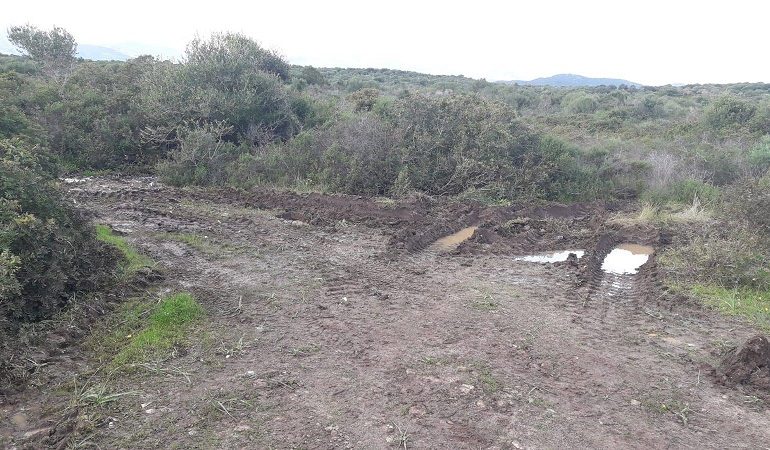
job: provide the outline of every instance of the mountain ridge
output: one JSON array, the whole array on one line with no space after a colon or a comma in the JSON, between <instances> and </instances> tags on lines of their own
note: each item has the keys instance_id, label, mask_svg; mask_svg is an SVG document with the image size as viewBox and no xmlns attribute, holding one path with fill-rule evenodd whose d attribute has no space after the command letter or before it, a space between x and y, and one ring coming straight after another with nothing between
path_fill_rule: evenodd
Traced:
<instances>
[{"instance_id":1,"label":"mountain ridge","mask_svg":"<svg viewBox=\"0 0 770 450\"><path fill-rule=\"evenodd\" d=\"M548 77L542 77L531 80L513 80L507 81L501 79L500 83L536 86L573 87L619 86L622 85L638 87L642 84L622 79L614 78L598 78L590 77L574 74L558 74Z\"/></svg>"}]
</instances>

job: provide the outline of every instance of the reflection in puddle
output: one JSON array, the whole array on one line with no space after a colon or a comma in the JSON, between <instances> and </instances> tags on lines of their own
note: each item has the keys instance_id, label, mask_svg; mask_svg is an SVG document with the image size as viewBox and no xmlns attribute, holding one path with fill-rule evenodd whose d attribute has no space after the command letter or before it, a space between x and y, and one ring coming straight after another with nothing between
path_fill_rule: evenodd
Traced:
<instances>
[{"instance_id":1,"label":"reflection in puddle","mask_svg":"<svg viewBox=\"0 0 770 450\"><path fill-rule=\"evenodd\" d=\"M654 252L653 247L636 244L626 243L615 247L605 258L601 267L604 272L616 274L635 274L641 266L647 262L649 258Z\"/></svg>"},{"instance_id":2,"label":"reflection in puddle","mask_svg":"<svg viewBox=\"0 0 770 450\"><path fill-rule=\"evenodd\" d=\"M584 250L566 250L558 252L530 255L514 258L518 261L522 261L544 263L549 263L562 262L567 260L570 254L575 254L579 258L583 257L584 253Z\"/></svg>"},{"instance_id":3,"label":"reflection in puddle","mask_svg":"<svg viewBox=\"0 0 770 450\"><path fill-rule=\"evenodd\" d=\"M429 248L433 250L446 251L452 250L471 237L479 226L470 226L450 235L443 237L432 244Z\"/></svg>"}]
</instances>

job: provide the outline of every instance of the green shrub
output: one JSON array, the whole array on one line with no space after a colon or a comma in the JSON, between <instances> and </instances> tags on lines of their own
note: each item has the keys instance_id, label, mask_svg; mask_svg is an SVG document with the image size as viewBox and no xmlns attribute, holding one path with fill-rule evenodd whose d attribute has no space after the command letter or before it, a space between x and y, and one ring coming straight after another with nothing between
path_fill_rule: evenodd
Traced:
<instances>
[{"instance_id":1,"label":"green shrub","mask_svg":"<svg viewBox=\"0 0 770 450\"><path fill-rule=\"evenodd\" d=\"M283 81L288 79L288 64L276 54L262 48L254 41L241 34L215 34L208 40L195 39L187 47L183 64L173 64L165 62L154 64L143 79L141 100L142 110L148 117L148 123L154 127L172 129L186 122L205 123L223 123L233 128L225 140L236 143L246 142L261 145L274 139L285 139L297 133L299 123L292 109L292 98ZM156 135L155 143L164 143L170 132Z\"/></svg>"},{"instance_id":2,"label":"green shrub","mask_svg":"<svg viewBox=\"0 0 770 450\"><path fill-rule=\"evenodd\" d=\"M178 145L169 152L167 159L159 162L156 166L157 173L164 182L177 186L190 185L222 185L228 180L228 165L239 157L239 149L233 143L225 141L224 136L232 129L221 123L214 123L201 126L189 125L177 128L176 132Z\"/></svg>"},{"instance_id":3,"label":"green shrub","mask_svg":"<svg viewBox=\"0 0 770 450\"><path fill-rule=\"evenodd\" d=\"M359 112L372 110L380 95L380 91L373 88L365 88L354 92L348 96L349 100L352 102L354 111Z\"/></svg>"},{"instance_id":4,"label":"green shrub","mask_svg":"<svg viewBox=\"0 0 770 450\"><path fill-rule=\"evenodd\" d=\"M0 315L14 322L39 320L49 317L68 302L72 295L98 288L108 281L116 257L115 253L97 240L93 228L63 201L54 185L54 179L36 150L19 141L1 140L0 145Z\"/></svg>"},{"instance_id":5,"label":"green shrub","mask_svg":"<svg viewBox=\"0 0 770 450\"><path fill-rule=\"evenodd\" d=\"M726 202L726 209L732 217L743 219L755 229L763 233L770 239L770 171L762 177L757 179L748 179L741 183L734 185L728 192Z\"/></svg>"},{"instance_id":6,"label":"green shrub","mask_svg":"<svg viewBox=\"0 0 770 450\"><path fill-rule=\"evenodd\" d=\"M705 124L713 128L719 130L727 127L742 126L748 125L756 113L756 106L736 97L728 96L723 96L712 102L706 109L704 113Z\"/></svg>"},{"instance_id":7,"label":"green shrub","mask_svg":"<svg viewBox=\"0 0 770 450\"><path fill-rule=\"evenodd\" d=\"M567 95L562 102L564 106L565 111L572 114L593 114L598 109L598 103L594 97L578 91Z\"/></svg>"},{"instance_id":8,"label":"green shrub","mask_svg":"<svg viewBox=\"0 0 770 450\"><path fill-rule=\"evenodd\" d=\"M754 173L762 175L770 169L770 135L765 135L762 140L753 146L749 152L748 159Z\"/></svg>"}]
</instances>

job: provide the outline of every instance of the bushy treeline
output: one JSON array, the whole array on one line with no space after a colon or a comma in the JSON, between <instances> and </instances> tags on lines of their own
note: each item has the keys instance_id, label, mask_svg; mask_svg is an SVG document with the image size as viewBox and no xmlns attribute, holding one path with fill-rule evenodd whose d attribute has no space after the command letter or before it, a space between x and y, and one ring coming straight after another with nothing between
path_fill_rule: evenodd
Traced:
<instances>
[{"instance_id":1,"label":"bushy treeline","mask_svg":"<svg viewBox=\"0 0 770 450\"><path fill-rule=\"evenodd\" d=\"M415 192L437 195L470 195L489 200L572 197L596 193L600 186L596 168L579 164L577 149L560 141L538 135L520 122L510 108L475 95L432 96L414 95L393 102L379 110L337 115L323 125L303 130L291 139L274 141L262 146L228 143L225 138L231 129L226 125L184 128L179 131L179 146L170 152L169 158L158 166L160 176L174 184L232 184L243 187L258 185L311 186L329 191L371 195L400 196Z\"/></svg>"},{"instance_id":2,"label":"bushy treeline","mask_svg":"<svg viewBox=\"0 0 770 450\"><path fill-rule=\"evenodd\" d=\"M89 267L89 255L99 251L72 211L47 186L32 194L32 185L49 186L59 168L69 171L102 169L154 171L174 185L278 186L369 195L403 196L415 193L456 196L483 201L549 199L639 198L656 205L724 202L726 193L752 189L744 198L758 200L748 221L761 228L766 207L761 184L770 165L770 84L744 84L724 86L558 88L510 85L456 76L434 76L401 71L366 69L324 69L290 66L284 58L242 35L226 33L191 41L181 62L169 62L146 56L123 62L95 62L74 59L75 41L62 29L43 31L30 27L14 27L12 38L29 56L0 56L0 130L5 168L3 189L2 292L4 309L16 311L8 297L19 298L28 284L24 274L48 273L54 281L42 283L60 294L79 289L77 274L44 270L34 264L67 260L32 256L56 251L59 242L74 242L67 233L81 233L75 258ZM30 216L48 225L45 232Z\"/></svg>"},{"instance_id":3,"label":"bushy treeline","mask_svg":"<svg viewBox=\"0 0 770 450\"><path fill-rule=\"evenodd\" d=\"M46 62L35 58L6 57L0 61L3 110L0 134L22 133L41 140L68 169L155 170L173 184L233 184L246 187L262 184L277 184L373 195L401 195L412 191L438 195L469 195L487 199L536 198L554 199L640 197L656 203L713 197L719 190L750 175L758 176L770 161L765 135L770 134L770 85L756 84L722 86L557 88L509 85L455 76L436 76L384 69L324 69L290 66L283 58L242 35L226 33L192 41L178 64L145 56L124 62L75 61L66 77L45 77Z\"/></svg>"},{"instance_id":4,"label":"bushy treeline","mask_svg":"<svg viewBox=\"0 0 770 450\"><path fill-rule=\"evenodd\" d=\"M67 74L67 58L73 58L72 42L61 29L47 33L27 27L17 27L17 38L30 45L30 52L51 59L39 60L3 57L0 63L0 352L9 342L5 333L15 330L20 322L46 319L69 302L71 298L104 286L110 278L116 257L114 253L98 241L93 227L63 198L57 186L61 157L72 154L85 158L73 148L86 148L94 155L103 156L92 149L91 143L99 140L98 123L82 123L83 117L98 117L101 123L117 123L119 116L91 113L89 107L97 107L78 89L94 84L103 67L93 72L94 67L87 64L76 74ZM113 91L103 97L113 104L121 101ZM126 135L114 130L115 136L125 139ZM47 40L53 45L47 47L41 43ZM24 29L32 34L24 37ZM128 67L114 67L123 71ZM127 144L123 148L134 148Z\"/></svg>"}]
</instances>

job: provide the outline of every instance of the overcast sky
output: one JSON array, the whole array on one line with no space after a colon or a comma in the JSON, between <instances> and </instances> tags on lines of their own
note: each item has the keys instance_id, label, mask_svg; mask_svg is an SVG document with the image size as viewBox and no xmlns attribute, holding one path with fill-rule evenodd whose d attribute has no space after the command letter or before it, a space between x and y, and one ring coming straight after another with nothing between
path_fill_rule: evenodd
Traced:
<instances>
[{"instance_id":1,"label":"overcast sky","mask_svg":"<svg viewBox=\"0 0 770 450\"><path fill-rule=\"evenodd\" d=\"M139 0L123 1L33 0L9 1L1 7L0 26L29 23L44 27L55 25L66 27L80 43L109 46L131 41L180 52L195 33L204 36L214 31L239 31L280 52L292 63L325 66L393 68L438 74L458 74L491 80L528 79L560 73L575 73L588 76L621 78L645 84L770 81L770 60L767 49L770 3L763 0L711 0L581 1L531 0L526 2L469 0L462 2L410 0L366 1L308 1L274 0L268 2L216 0L196 1Z\"/></svg>"}]
</instances>

